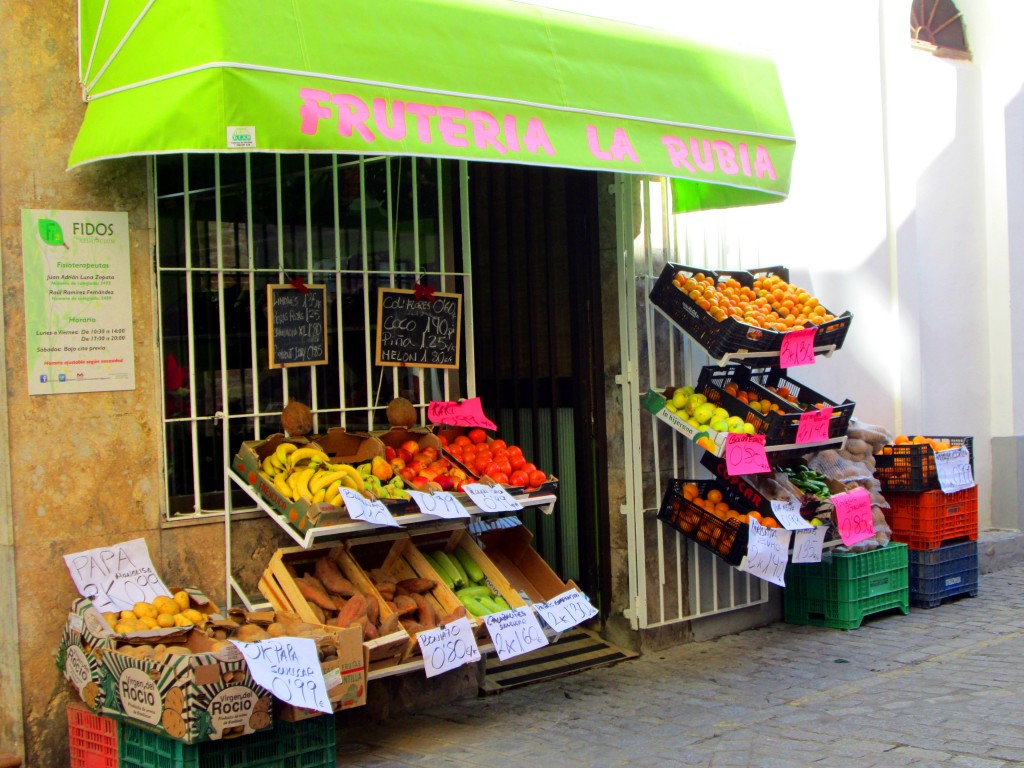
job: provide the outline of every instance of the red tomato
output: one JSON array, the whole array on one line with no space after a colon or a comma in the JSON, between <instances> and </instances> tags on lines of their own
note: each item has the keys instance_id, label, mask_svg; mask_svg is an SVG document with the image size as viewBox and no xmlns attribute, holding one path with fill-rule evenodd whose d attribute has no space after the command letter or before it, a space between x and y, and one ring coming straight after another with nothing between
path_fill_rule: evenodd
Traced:
<instances>
[{"instance_id":1,"label":"red tomato","mask_svg":"<svg viewBox=\"0 0 1024 768\"><path fill-rule=\"evenodd\" d=\"M469 437L463 435L459 435L461 436L456 437L454 442L459 445L463 445L463 446L471 444L472 442Z\"/></svg>"},{"instance_id":2,"label":"red tomato","mask_svg":"<svg viewBox=\"0 0 1024 768\"><path fill-rule=\"evenodd\" d=\"M508 475L504 473L499 472L492 475L489 472L488 474L494 482L498 484L505 485L509 484L510 480Z\"/></svg>"},{"instance_id":3,"label":"red tomato","mask_svg":"<svg viewBox=\"0 0 1024 768\"><path fill-rule=\"evenodd\" d=\"M516 445L512 445L507 447L508 452L510 455L515 455L522 456L522 452L521 448Z\"/></svg>"},{"instance_id":4,"label":"red tomato","mask_svg":"<svg viewBox=\"0 0 1024 768\"><path fill-rule=\"evenodd\" d=\"M462 446L458 445L453 445L448 447L448 453L452 456L456 458L461 460L463 456Z\"/></svg>"},{"instance_id":5,"label":"red tomato","mask_svg":"<svg viewBox=\"0 0 1024 768\"><path fill-rule=\"evenodd\" d=\"M496 439L491 441L490 446L492 451L496 452L499 450L504 450L508 447L505 441L500 439Z\"/></svg>"},{"instance_id":6,"label":"red tomato","mask_svg":"<svg viewBox=\"0 0 1024 768\"><path fill-rule=\"evenodd\" d=\"M509 482L514 486L526 486L529 482L529 477L527 473L520 471L513 471L509 477Z\"/></svg>"},{"instance_id":7,"label":"red tomato","mask_svg":"<svg viewBox=\"0 0 1024 768\"><path fill-rule=\"evenodd\" d=\"M495 462L492 461L484 467L483 473L492 478L492 479L496 479L496 474L503 474L499 465Z\"/></svg>"},{"instance_id":8,"label":"red tomato","mask_svg":"<svg viewBox=\"0 0 1024 768\"><path fill-rule=\"evenodd\" d=\"M499 471L507 475L510 475L512 471L509 461L506 459L501 459L496 457L495 462L498 465Z\"/></svg>"},{"instance_id":9,"label":"red tomato","mask_svg":"<svg viewBox=\"0 0 1024 768\"><path fill-rule=\"evenodd\" d=\"M515 471L521 470L526 463L526 461L521 454L513 456L510 452L509 456L511 469Z\"/></svg>"},{"instance_id":10,"label":"red tomato","mask_svg":"<svg viewBox=\"0 0 1024 768\"><path fill-rule=\"evenodd\" d=\"M534 464L530 462L526 462L518 468L522 471L529 473L537 470L537 468Z\"/></svg>"},{"instance_id":11,"label":"red tomato","mask_svg":"<svg viewBox=\"0 0 1024 768\"><path fill-rule=\"evenodd\" d=\"M474 428L469 431L468 436L473 443L480 444L485 442L487 437L485 431L481 428Z\"/></svg>"},{"instance_id":12,"label":"red tomato","mask_svg":"<svg viewBox=\"0 0 1024 768\"><path fill-rule=\"evenodd\" d=\"M473 465L474 470L478 474L484 473L488 465L492 463L492 461L489 455L483 455L476 458Z\"/></svg>"},{"instance_id":13,"label":"red tomato","mask_svg":"<svg viewBox=\"0 0 1024 768\"><path fill-rule=\"evenodd\" d=\"M548 480L545 472L538 470L534 470L529 473L529 487L538 487Z\"/></svg>"},{"instance_id":14,"label":"red tomato","mask_svg":"<svg viewBox=\"0 0 1024 768\"><path fill-rule=\"evenodd\" d=\"M447 447L449 443L447 436L443 435L439 435L439 439L441 443L442 447Z\"/></svg>"}]
</instances>

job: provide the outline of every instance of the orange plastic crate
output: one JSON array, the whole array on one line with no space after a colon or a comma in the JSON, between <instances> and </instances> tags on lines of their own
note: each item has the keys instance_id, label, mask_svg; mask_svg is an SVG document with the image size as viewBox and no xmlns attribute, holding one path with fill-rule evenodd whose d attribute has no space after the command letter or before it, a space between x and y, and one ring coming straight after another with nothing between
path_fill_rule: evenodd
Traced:
<instances>
[{"instance_id":1,"label":"orange plastic crate","mask_svg":"<svg viewBox=\"0 0 1024 768\"><path fill-rule=\"evenodd\" d=\"M118 768L119 763L117 729L117 722L111 718L92 713L85 705L77 702L71 702L67 706L70 758L70 768Z\"/></svg>"},{"instance_id":2,"label":"orange plastic crate","mask_svg":"<svg viewBox=\"0 0 1024 768\"><path fill-rule=\"evenodd\" d=\"M888 493L884 496L892 508L884 513L893 533L893 540L907 544L910 549L921 550L935 549L958 540L978 540L978 491L977 486L948 495L940 490L927 491L916 493Z\"/></svg>"}]
</instances>

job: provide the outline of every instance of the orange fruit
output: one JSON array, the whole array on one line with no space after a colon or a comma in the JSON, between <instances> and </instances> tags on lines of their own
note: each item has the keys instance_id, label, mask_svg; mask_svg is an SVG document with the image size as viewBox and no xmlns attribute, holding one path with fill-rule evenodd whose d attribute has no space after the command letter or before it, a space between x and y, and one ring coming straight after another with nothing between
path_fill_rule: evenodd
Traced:
<instances>
[{"instance_id":1,"label":"orange fruit","mask_svg":"<svg viewBox=\"0 0 1024 768\"><path fill-rule=\"evenodd\" d=\"M721 491L713 488L709 490L706 496L707 500L713 503L721 502L723 497Z\"/></svg>"}]
</instances>

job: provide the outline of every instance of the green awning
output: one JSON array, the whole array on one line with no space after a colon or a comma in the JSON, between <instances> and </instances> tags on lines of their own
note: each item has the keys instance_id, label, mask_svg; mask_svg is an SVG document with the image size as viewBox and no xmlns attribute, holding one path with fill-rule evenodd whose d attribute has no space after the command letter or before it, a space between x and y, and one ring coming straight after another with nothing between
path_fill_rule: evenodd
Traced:
<instances>
[{"instance_id":1,"label":"green awning","mask_svg":"<svg viewBox=\"0 0 1024 768\"><path fill-rule=\"evenodd\" d=\"M69 167L105 158L166 153L234 152L398 154L603 170L673 177L677 211L781 201L788 194L794 139L774 62L764 56L723 50L647 28L503 0L80 0L80 77L88 107L69 159Z\"/></svg>"}]
</instances>

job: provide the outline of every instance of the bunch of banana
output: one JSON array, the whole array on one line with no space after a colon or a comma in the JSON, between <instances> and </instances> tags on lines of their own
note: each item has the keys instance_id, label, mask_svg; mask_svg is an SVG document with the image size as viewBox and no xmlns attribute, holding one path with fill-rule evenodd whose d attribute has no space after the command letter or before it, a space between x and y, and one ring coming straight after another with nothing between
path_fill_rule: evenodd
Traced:
<instances>
[{"instance_id":1,"label":"bunch of banana","mask_svg":"<svg viewBox=\"0 0 1024 768\"><path fill-rule=\"evenodd\" d=\"M361 476L364 488L378 498L385 499L400 499L407 500L411 498L406 489L406 485L402 477L395 472L387 483L379 479L372 471L372 463L368 462L358 465L357 470Z\"/></svg>"},{"instance_id":2,"label":"bunch of banana","mask_svg":"<svg viewBox=\"0 0 1024 768\"><path fill-rule=\"evenodd\" d=\"M299 447L291 443L281 443L275 451L263 459L261 468L266 477L285 498L294 501L303 499L311 503L325 502L338 506L344 506L339 489L343 486L361 492L364 488L363 478L359 471L351 465L331 462L329 456L321 450L311 447Z\"/></svg>"}]
</instances>

